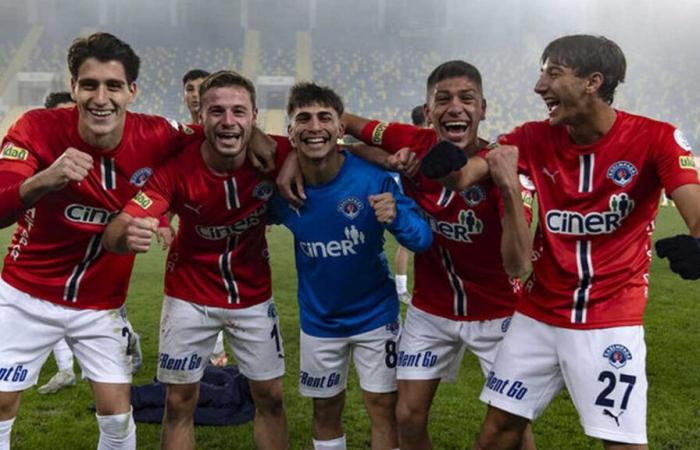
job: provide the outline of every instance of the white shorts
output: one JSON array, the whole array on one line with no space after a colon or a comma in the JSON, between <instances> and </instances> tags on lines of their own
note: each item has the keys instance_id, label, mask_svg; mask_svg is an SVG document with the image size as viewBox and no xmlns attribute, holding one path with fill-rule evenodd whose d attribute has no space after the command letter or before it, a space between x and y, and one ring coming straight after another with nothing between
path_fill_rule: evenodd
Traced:
<instances>
[{"instance_id":1,"label":"white shorts","mask_svg":"<svg viewBox=\"0 0 700 450\"><path fill-rule=\"evenodd\" d=\"M300 370L299 389L301 394L306 397L325 398L333 397L346 389L349 363L351 354L357 371L361 388L366 392L379 393L389 393L397 390L396 379L397 344L400 334L400 326L398 321L370 331L349 337L337 338L324 338L311 336L300 330Z\"/></svg>"},{"instance_id":2,"label":"white shorts","mask_svg":"<svg viewBox=\"0 0 700 450\"><path fill-rule=\"evenodd\" d=\"M84 378L103 383L131 383L132 358L128 349L133 333L131 326L120 313L119 309L109 310L98 310L70 308L37 298L16 289L0 279L0 391L8 392L24 390L36 384L42 367L56 343L65 338L80 365Z\"/></svg>"},{"instance_id":3,"label":"white shorts","mask_svg":"<svg viewBox=\"0 0 700 450\"><path fill-rule=\"evenodd\" d=\"M646 444L646 402L647 380L645 372L646 351L643 326L632 326L587 330L576 330L551 326L516 312L510 330L502 344L493 370L488 377L479 399L495 407L531 420L536 419L559 391L566 386L577 410L586 435L611 441L634 444Z\"/></svg>"},{"instance_id":4,"label":"white shorts","mask_svg":"<svg viewBox=\"0 0 700 450\"><path fill-rule=\"evenodd\" d=\"M159 348L158 380L164 383L177 384L195 383L202 379L205 367L214 348L219 331L223 331L239 366L241 373L252 380L261 381L281 377L285 371L283 343L280 331L279 318L272 299L247 308L237 309L207 307L172 297L166 296L162 309Z\"/></svg>"},{"instance_id":5,"label":"white shorts","mask_svg":"<svg viewBox=\"0 0 700 450\"><path fill-rule=\"evenodd\" d=\"M465 348L469 350L477 356L485 377L495 360L499 345L508 329L510 317L484 321L456 321L431 314L410 305L407 309L406 318L399 347L399 357L396 377L401 380L422 380L441 379L452 383L456 379Z\"/></svg>"}]
</instances>

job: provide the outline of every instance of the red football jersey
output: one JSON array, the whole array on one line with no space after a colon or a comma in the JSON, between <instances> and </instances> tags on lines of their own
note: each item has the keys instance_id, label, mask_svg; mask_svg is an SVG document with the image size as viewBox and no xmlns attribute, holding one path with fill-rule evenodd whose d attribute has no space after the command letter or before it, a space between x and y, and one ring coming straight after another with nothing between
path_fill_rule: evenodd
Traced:
<instances>
[{"instance_id":1,"label":"red football jersey","mask_svg":"<svg viewBox=\"0 0 700 450\"><path fill-rule=\"evenodd\" d=\"M502 229L503 203L499 189L488 180L460 192L449 191L436 181L425 177L419 173L413 178L402 177L403 189L422 209L433 230L435 240L429 250L414 256L415 278L412 305L429 313L454 320L488 320L512 315L521 289L520 281L509 277L504 270L500 249ZM363 129L362 140L371 145L377 145L393 153L404 147L409 147L416 153L418 158L423 158L437 141L435 130L394 123L389 124L372 121ZM526 216L529 221L532 215L529 206L532 194L523 188Z\"/></svg>"},{"instance_id":2,"label":"red football jersey","mask_svg":"<svg viewBox=\"0 0 700 450\"><path fill-rule=\"evenodd\" d=\"M551 127L547 121L527 123L501 138L502 142L518 146L520 150L520 169L530 177L537 191L539 222L534 245L534 271L525 285L525 294L517 309L538 320L561 327L587 329L641 324L647 299L649 265L652 254L651 238L662 186L670 194L681 185L699 183L690 147L680 131L668 124L619 111L612 129L596 143L584 147L573 144L565 126Z\"/></svg>"},{"instance_id":3,"label":"red football jersey","mask_svg":"<svg viewBox=\"0 0 700 450\"><path fill-rule=\"evenodd\" d=\"M131 198L136 194L158 164L172 152L180 148L195 130L155 116L127 113L123 139L115 149L108 151L91 147L82 140L78 133L78 112L76 108L64 109L34 110L25 114L11 127L3 141L0 153L0 172L11 172L27 177L50 166L69 146L92 155L95 166L81 183L69 183L64 189L45 195L32 207L21 214L5 260L2 276L7 283L33 296L56 303L82 309L109 309L121 307L125 299L134 256L118 255L105 251L101 245L101 234L108 221Z\"/></svg>"},{"instance_id":4,"label":"red football jersey","mask_svg":"<svg viewBox=\"0 0 700 450\"><path fill-rule=\"evenodd\" d=\"M261 174L247 161L230 175L216 175L204 162L201 152L202 139L192 142L178 155L159 168L141 192L124 208L124 212L136 217L159 217L168 210L179 216L178 231L168 254L165 279L165 294L205 306L229 308L244 308L266 301L271 297L271 277L265 231L267 220L267 201L275 191L275 174ZM280 167L288 152L286 138L279 138L275 166Z\"/></svg>"}]
</instances>

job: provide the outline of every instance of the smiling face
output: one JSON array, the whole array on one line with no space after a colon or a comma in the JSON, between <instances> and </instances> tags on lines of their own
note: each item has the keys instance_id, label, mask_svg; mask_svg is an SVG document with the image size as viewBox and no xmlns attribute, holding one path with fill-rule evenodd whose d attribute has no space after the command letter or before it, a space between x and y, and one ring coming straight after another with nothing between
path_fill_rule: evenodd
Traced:
<instances>
[{"instance_id":1,"label":"smiling face","mask_svg":"<svg viewBox=\"0 0 700 450\"><path fill-rule=\"evenodd\" d=\"M486 104L478 84L466 77L455 77L445 79L437 82L428 93L427 103L425 107L425 114L428 121L435 129L440 139L449 141L464 149L477 142L479 122L485 118Z\"/></svg>"},{"instance_id":2,"label":"smiling face","mask_svg":"<svg viewBox=\"0 0 700 450\"><path fill-rule=\"evenodd\" d=\"M595 92L591 93L591 77L579 77L573 68L554 63L547 59L542 66L540 76L534 88L535 92L542 97L547 107L550 125L576 125L588 109L589 104L595 99Z\"/></svg>"},{"instance_id":3,"label":"smiling face","mask_svg":"<svg viewBox=\"0 0 700 450\"><path fill-rule=\"evenodd\" d=\"M303 157L313 160L325 159L331 152L335 152L337 139L344 135L344 129L337 111L333 107L317 104L302 106L295 108L291 115L288 131L289 137L293 147L297 149Z\"/></svg>"},{"instance_id":4,"label":"smiling face","mask_svg":"<svg viewBox=\"0 0 700 450\"><path fill-rule=\"evenodd\" d=\"M201 100L201 108L200 112L201 120L207 142L220 156L229 157L236 157L244 153L246 149L256 122L257 111L253 105L249 91L242 86L232 85L231 86L215 87L208 89L204 94Z\"/></svg>"},{"instance_id":5,"label":"smiling face","mask_svg":"<svg viewBox=\"0 0 700 450\"><path fill-rule=\"evenodd\" d=\"M133 102L136 94L136 84L127 82L124 67L121 62L115 61L102 62L94 58L88 58L80 65L77 78L71 81L72 93L79 111L79 133L85 142L96 147L110 149L116 147L121 140L124 128L127 106Z\"/></svg>"}]
</instances>

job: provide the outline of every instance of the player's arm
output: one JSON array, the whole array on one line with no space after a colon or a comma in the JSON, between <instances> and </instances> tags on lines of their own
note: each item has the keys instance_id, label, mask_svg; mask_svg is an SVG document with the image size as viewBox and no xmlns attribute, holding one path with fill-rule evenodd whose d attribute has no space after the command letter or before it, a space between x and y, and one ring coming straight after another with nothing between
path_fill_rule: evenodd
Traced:
<instances>
[{"instance_id":1,"label":"player's arm","mask_svg":"<svg viewBox=\"0 0 700 450\"><path fill-rule=\"evenodd\" d=\"M677 188L671 193L671 197L689 229L689 235L678 235L656 241L656 249L659 257L669 259L671 270L685 279L692 280L700 279L700 184L686 184Z\"/></svg>"},{"instance_id":2,"label":"player's arm","mask_svg":"<svg viewBox=\"0 0 700 450\"><path fill-rule=\"evenodd\" d=\"M423 174L428 178L434 179L450 190L456 191L460 191L480 181L488 176L489 172L489 166L485 158L477 154L467 157L463 150L448 141L441 141L434 145L422 160L420 169Z\"/></svg>"},{"instance_id":3,"label":"player's arm","mask_svg":"<svg viewBox=\"0 0 700 450\"><path fill-rule=\"evenodd\" d=\"M103 234L102 243L106 249L115 253L123 254L131 252L138 253L142 253L147 252L150 248L152 238L158 231L158 219L151 217L134 217L125 212L121 212L117 217L112 220L106 228Z\"/></svg>"},{"instance_id":4,"label":"player's arm","mask_svg":"<svg viewBox=\"0 0 700 450\"><path fill-rule=\"evenodd\" d=\"M346 147L351 153L365 160L382 167L387 170L397 172L410 177L414 176L417 172L420 165L415 152L406 146L395 153L390 153L380 148L361 143L349 145Z\"/></svg>"},{"instance_id":5,"label":"player's arm","mask_svg":"<svg viewBox=\"0 0 700 450\"><path fill-rule=\"evenodd\" d=\"M47 168L34 174L22 183L19 190L20 198L24 207L28 208L32 206L48 193L61 190L70 182L80 182L87 177L93 165L93 160L90 155L74 148L69 148Z\"/></svg>"},{"instance_id":6,"label":"player's arm","mask_svg":"<svg viewBox=\"0 0 700 450\"><path fill-rule=\"evenodd\" d=\"M345 127L346 133L351 135L356 138L362 140L362 133L365 128L372 120L359 116L346 112L344 112L341 119Z\"/></svg>"},{"instance_id":7,"label":"player's arm","mask_svg":"<svg viewBox=\"0 0 700 450\"><path fill-rule=\"evenodd\" d=\"M433 235L429 225L420 213L417 206L413 200L401 193L398 184L386 173L381 193L369 196L370 205L374 210L378 221L384 224L388 231L392 233L400 245L414 252L419 253L428 249L432 243Z\"/></svg>"},{"instance_id":8,"label":"player's arm","mask_svg":"<svg viewBox=\"0 0 700 450\"><path fill-rule=\"evenodd\" d=\"M503 203L501 246L500 250L505 271L510 277L517 278L525 275L532 270L531 258L532 248L530 230L524 208L521 188L517 171L518 155L518 147L508 146L501 146L493 149L486 155L491 177L500 190Z\"/></svg>"},{"instance_id":9,"label":"player's arm","mask_svg":"<svg viewBox=\"0 0 700 450\"><path fill-rule=\"evenodd\" d=\"M277 147L277 143L276 140L264 133L256 125L253 130L250 140L248 144L247 153L248 158L252 165L258 170L264 173L272 172L275 168L275 159Z\"/></svg>"}]
</instances>

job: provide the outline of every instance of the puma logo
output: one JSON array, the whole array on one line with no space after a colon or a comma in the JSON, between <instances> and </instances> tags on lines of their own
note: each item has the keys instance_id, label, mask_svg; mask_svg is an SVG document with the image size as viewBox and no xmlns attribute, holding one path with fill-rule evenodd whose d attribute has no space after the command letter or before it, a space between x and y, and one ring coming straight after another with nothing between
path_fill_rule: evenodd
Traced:
<instances>
[{"instance_id":1,"label":"puma logo","mask_svg":"<svg viewBox=\"0 0 700 450\"><path fill-rule=\"evenodd\" d=\"M203 206L204 205L200 205L196 206L196 207L186 203L184 203L184 207L193 211L194 213L199 214L200 214L200 211Z\"/></svg>"},{"instance_id":2,"label":"puma logo","mask_svg":"<svg viewBox=\"0 0 700 450\"><path fill-rule=\"evenodd\" d=\"M542 169L543 173L550 178L553 184L556 184L556 180L555 178L559 171L557 170L553 172L550 172L546 167Z\"/></svg>"},{"instance_id":3,"label":"puma logo","mask_svg":"<svg viewBox=\"0 0 700 450\"><path fill-rule=\"evenodd\" d=\"M624 412L625 411L621 411L619 415L616 416L611 412L607 409L604 409L603 411L603 415L608 416L614 419L618 427L620 426L619 419L619 418Z\"/></svg>"}]
</instances>

